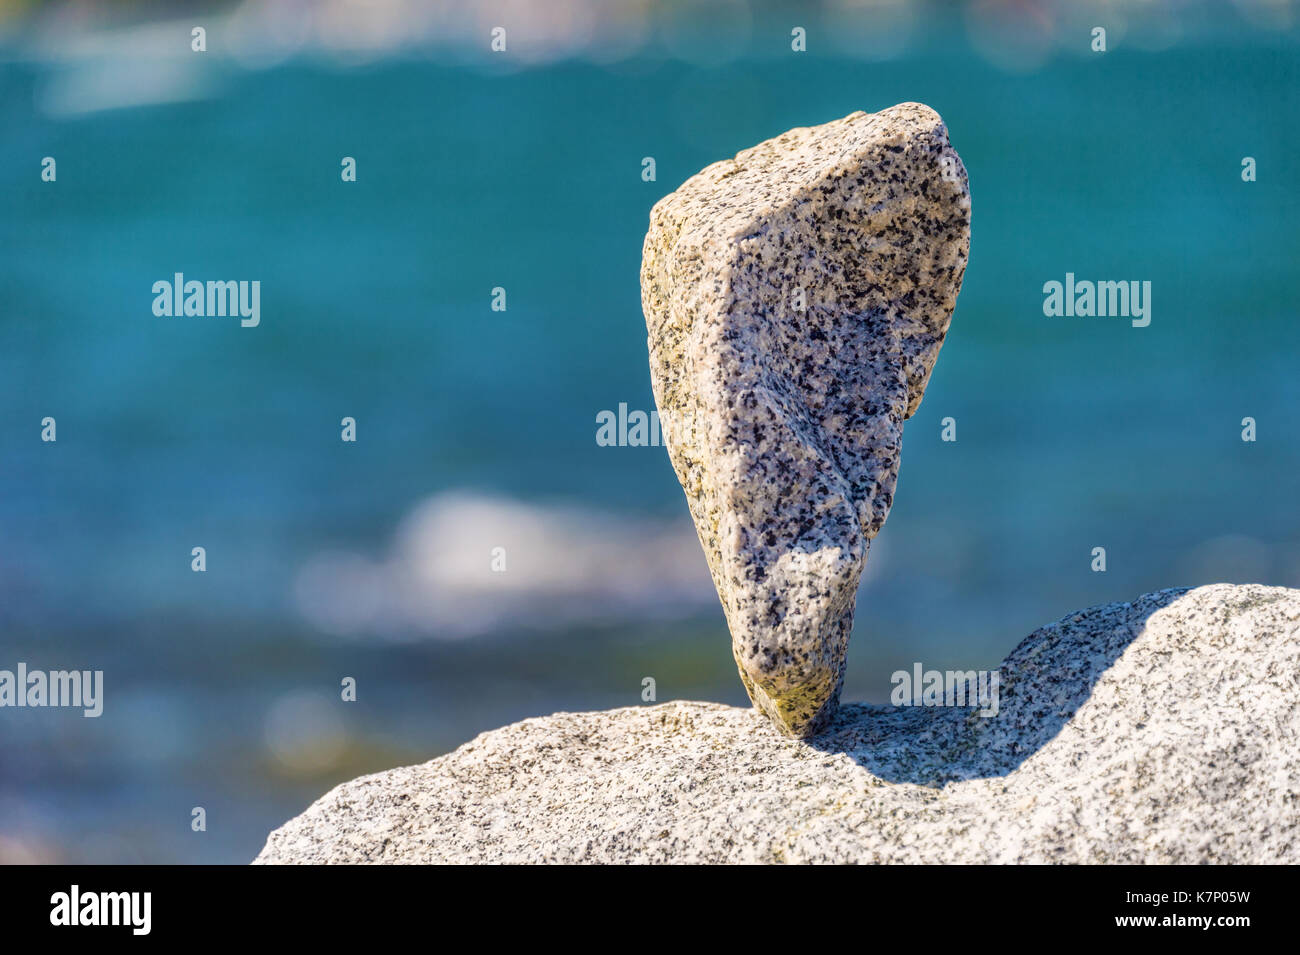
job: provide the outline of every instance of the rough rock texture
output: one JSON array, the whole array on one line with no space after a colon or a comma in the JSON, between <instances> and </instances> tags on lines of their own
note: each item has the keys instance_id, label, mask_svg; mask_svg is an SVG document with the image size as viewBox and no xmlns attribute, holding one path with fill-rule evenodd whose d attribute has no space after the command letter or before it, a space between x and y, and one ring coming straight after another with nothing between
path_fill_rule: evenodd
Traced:
<instances>
[{"instance_id":1,"label":"rough rock texture","mask_svg":"<svg viewBox=\"0 0 1300 955\"><path fill-rule=\"evenodd\" d=\"M999 714L986 719L965 708L845 706L822 735L809 741L781 738L752 710L689 702L533 719L487 733L438 760L361 778L338 787L270 836L257 863L585 862L1074 862L1107 863L1300 862L1300 591L1274 587L1217 585L1189 591L1166 591L1078 613L1029 635L1003 662Z\"/></svg>"},{"instance_id":2,"label":"rough rock texture","mask_svg":"<svg viewBox=\"0 0 1300 955\"><path fill-rule=\"evenodd\" d=\"M936 112L909 102L871 115L860 112L822 126L795 129L705 169L653 206L644 247L641 279L653 388L670 457L682 484L731 630L734 656L751 700L788 735L810 735L826 722L838 702L857 589L870 542L886 520L897 478L903 423L918 407L950 321L968 257L970 205L967 175Z\"/></svg>"}]
</instances>

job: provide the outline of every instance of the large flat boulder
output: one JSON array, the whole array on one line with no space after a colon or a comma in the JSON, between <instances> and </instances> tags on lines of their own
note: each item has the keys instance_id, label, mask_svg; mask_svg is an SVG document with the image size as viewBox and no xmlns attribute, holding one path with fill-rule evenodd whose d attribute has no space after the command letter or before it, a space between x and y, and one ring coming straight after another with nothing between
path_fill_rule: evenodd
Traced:
<instances>
[{"instance_id":1,"label":"large flat boulder","mask_svg":"<svg viewBox=\"0 0 1300 955\"><path fill-rule=\"evenodd\" d=\"M257 863L610 862L1046 862L1113 863L1300 862L1300 591L1278 587L1214 585L1188 591L1169 590L1077 613L1032 633L1002 662L996 716L968 707L846 705L821 735L804 740L781 737L756 710L692 702L540 717L488 732L442 758L345 782L270 835Z\"/></svg>"}]
</instances>

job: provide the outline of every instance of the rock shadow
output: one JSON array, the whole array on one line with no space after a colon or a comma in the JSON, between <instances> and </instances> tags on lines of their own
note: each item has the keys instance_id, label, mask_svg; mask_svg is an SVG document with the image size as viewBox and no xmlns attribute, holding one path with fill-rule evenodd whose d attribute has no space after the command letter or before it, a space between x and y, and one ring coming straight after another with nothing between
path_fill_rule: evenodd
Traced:
<instances>
[{"instance_id":1,"label":"rock shadow","mask_svg":"<svg viewBox=\"0 0 1300 955\"><path fill-rule=\"evenodd\" d=\"M845 704L822 733L805 741L808 746L827 753L846 755L880 780L938 788L953 781L1006 776L1060 733L1105 673L1143 631L1151 615L1177 601L1192 588L1176 588L1149 594L1131 603L1105 605L1076 613L1032 632L998 666L997 715L979 716L979 707Z\"/></svg>"}]
</instances>

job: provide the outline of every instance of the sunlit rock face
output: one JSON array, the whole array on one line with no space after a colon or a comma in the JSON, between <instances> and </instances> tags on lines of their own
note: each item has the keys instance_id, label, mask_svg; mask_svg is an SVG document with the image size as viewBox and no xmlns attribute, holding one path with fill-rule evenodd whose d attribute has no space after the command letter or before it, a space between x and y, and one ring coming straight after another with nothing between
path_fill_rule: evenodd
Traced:
<instances>
[{"instance_id":1,"label":"sunlit rock face","mask_svg":"<svg viewBox=\"0 0 1300 955\"><path fill-rule=\"evenodd\" d=\"M810 736L823 727L838 703L858 586L871 540L886 520L897 480L903 421L916 412L951 319L969 253L970 201L967 175L938 114L924 105L908 102L874 114L856 113L825 125L794 129L706 168L654 205L644 246L641 281L653 386L669 455L683 488L729 624L735 659L751 700L788 736Z\"/></svg>"},{"instance_id":2,"label":"sunlit rock face","mask_svg":"<svg viewBox=\"0 0 1300 955\"><path fill-rule=\"evenodd\" d=\"M685 701L534 718L489 732L430 762L361 777L332 790L269 837L258 863L653 863L718 864L791 863L1188 865L1300 863L1300 711L1294 687L1300 668L1300 589L1220 584L1189 590L1167 590L1070 614L1029 634L999 665L993 697L963 705L844 705L813 743L782 738L752 709Z\"/></svg>"}]
</instances>

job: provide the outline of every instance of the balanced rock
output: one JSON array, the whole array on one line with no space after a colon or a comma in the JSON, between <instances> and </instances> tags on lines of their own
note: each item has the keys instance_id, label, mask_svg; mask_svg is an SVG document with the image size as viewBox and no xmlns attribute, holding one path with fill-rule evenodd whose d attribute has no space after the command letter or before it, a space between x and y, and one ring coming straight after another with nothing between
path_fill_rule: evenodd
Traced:
<instances>
[{"instance_id":1,"label":"balanced rock","mask_svg":"<svg viewBox=\"0 0 1300 955\"><path fill-rule=\"evenodd\" d=\"M795 129L708 167L654 205L644 246L641 282L653 387L668 453L685 493L728 621L736 662L751 700L788 736L808 736L822 728L837 706L858 586L871 541L886 519L895 492L903 423L918 407L951 318L968 256L970 203L966 172L938 115L923 104L907 103L871 115L859 112L821 126Z\"/></svg>"},{"instance_id":2,"label":"balanced rock","mask_svg":"<svg viewBox=\"0 0 1300 955\"><path fill-rule=\"evenodd\" d=\"M997 707L845 705L816 740L782 739L751 709L687 702L534 718L486 733L440 759L345 782L270 835L257 863L636 862L1177 863L1300 863L1300 591L1280 587L1215 585L1188 591L1164 591L1071 615L1030 635L1001 663Z\"/></svg>"}]
</instances>

